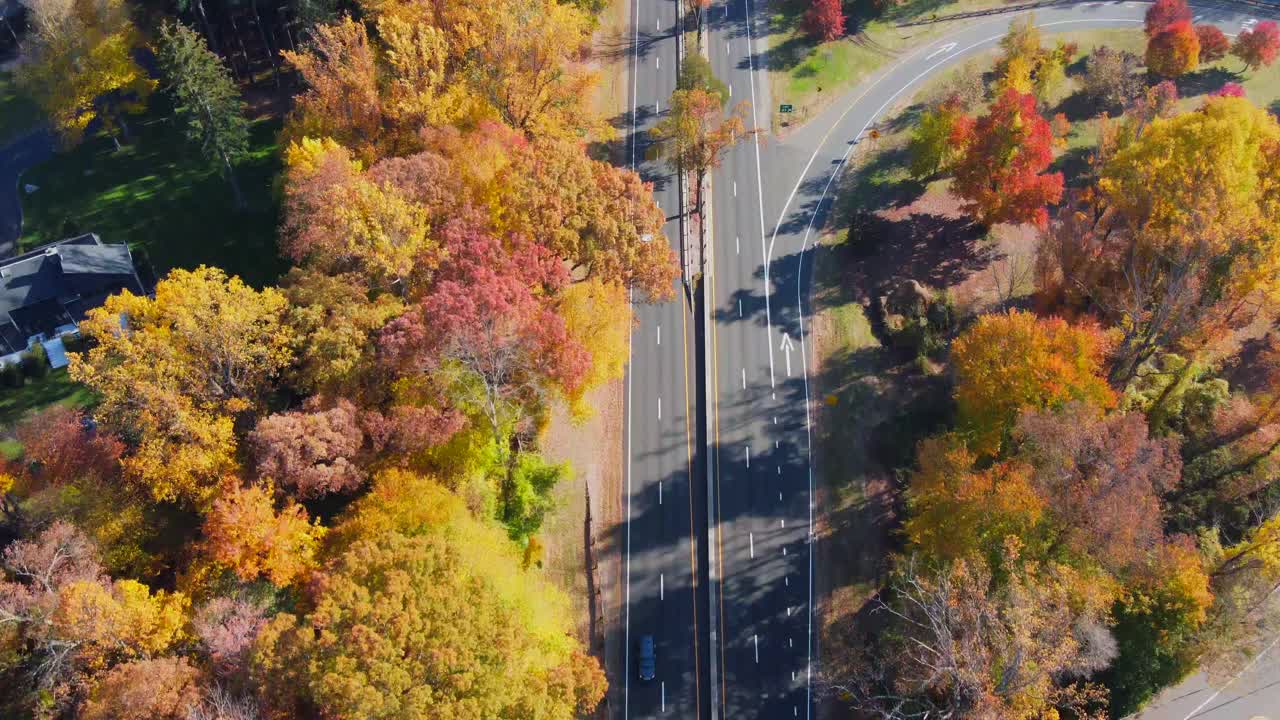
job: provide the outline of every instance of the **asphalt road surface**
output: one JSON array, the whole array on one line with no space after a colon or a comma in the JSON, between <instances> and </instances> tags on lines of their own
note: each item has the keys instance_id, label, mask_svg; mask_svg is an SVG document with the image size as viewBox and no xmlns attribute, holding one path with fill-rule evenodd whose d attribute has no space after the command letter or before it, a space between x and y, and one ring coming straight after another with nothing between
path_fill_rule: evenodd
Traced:
<instances>
[{"instance_id":1,"label":"asphalt road surface","mask_svg":"<svg viewBox=\"0 0 1280 720\"><path fill-rule=\"evenodd\" d=\"M695 573L705 571L705 549L698 550L697 539L706 536L705 487L694 467L695 426L690 420L696 385L692 311L682 287L678 287L674 301L650 305L641 297L634 298L637 321L631 336L631 359L626 380L626 444L623 612L625 678L610 678L614 687L622 687L622 707L614 713L621 718L698 717L705 703L700 656L706 658L706 589ZM627 124L629 161L654 188L656 201L669 218L659 242L668 241L679 252L679 205L676 179L663 160L645 160L648 145L646 131L655 123L675 87L677 65L676 0L632 0L632 100ZM647 682L638 678L639 643L646 634L655 639L656 676Z\"/></svg>"},{"instance_id":2,"label":"asphalt road surface","mask_svg":"<svg viewBox=\"0 0 1280 720\"><path fill-rule=\"evenodd\" d=\"M704 678L707 665L694 662L710 639L704 603L672 605L671 572L691 580L686 531L704 532L695 496L690 521L654 522L654 484L663 478L687 488L682 476L680 431L653 417L654 395L677 391L673 383L685 373L692 389L695 370L662 363L690 362L690 354L654 345L653 325L680 321L666 307L641 309L641 324L633 336L630 470L630 700L622 716L704 716L714 699L718 718L809 718L813 709L812 674L821 657L814 632L812 562L807 542L813 519L806 315L814 238L832 204L835 181L858 142L896 103L907 100L928 76L993 47L1018 13L969 21L900 57L781 141L767 133L732 150L714 175L711 258L706 288L714 319L709 369L713 400L709 418L715 485L714 521L706 530L719 581L709 588L717 609L715 657L719 671L713 687ZM767 125L772 104L763 67L768 45L763 0L717 1L709 11L707 49L715 72L731 89L731 103L750 102L756 127ZM640 109L665 100L674 84L674 44L660 31L674 21L675 5L668 0L632 0L636 15L638 100ZM1085 2L1036 9L1037 24L1047 33L1140 26L1147 2ZM665 711L649 685L639 689L634 680L636 634L659 627L659 679L666 681ZM1244 6L1193 4L1197 22L1215 23L1232 36L1259 19L1258 11ZM1262 708L1280 708L1280 683L1264 684L1249 700ZM657 194L663 208L674 208L670 177ZM660 600L654 577L666 572L668 595ZM1194 715L1251 720L1250 714ZM653 44L642 40L651 27L658 29ZM674 682L681 688L677 706L672 704ZM1189 720L1164 714L1158 720Z\"/></svg>"}]
</instances>

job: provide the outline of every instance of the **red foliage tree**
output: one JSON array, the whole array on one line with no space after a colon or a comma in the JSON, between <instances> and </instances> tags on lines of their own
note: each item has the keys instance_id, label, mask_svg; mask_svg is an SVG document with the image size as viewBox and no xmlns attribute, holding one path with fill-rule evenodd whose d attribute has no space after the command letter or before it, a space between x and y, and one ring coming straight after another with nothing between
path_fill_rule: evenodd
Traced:
<instances>
[{"instance_id":1,"label":"red foliage tree","mask_svg":"<svg viewBox=\"0 0 1280 720\"><path fill-rule=\"evenodd\" d=\"M1200 44L1200 62L1214 62L1225 57L1230 48L1231 42L1220 29L1212 25L1203 24L1193 27Z\"/></svg>"},{"instance_id":2,"label":"red foliage tree","mask_svg":"<svg viewBox=\"0 0 1280 720\"><path fill-rule=\"evenodd\" d=\"M1019 457L1036 469L1031 480L1046 503L1046 508L1061 531L1061 541L1074 552L1094 558L1113 571L1122 571L1144 561L1159 547L1163 539L1160 496L1178 482L1182 465L1175 441L1149 438L1147 425L1141 413L1103 415L1099 409L1074 402L1058 411L1030 411L1021 416L1014 434L1020 445Z\"/></svg>"},{"instance_id":3,"label":"red foliage tree","mask_svg":"<svg viewBox=\"0 0 1280 720\"><path fill-rule=\"evenodd\" d=\"M513 407L538 407L552 392L574 393L583 380L590 363L589 353L569 334L563 319L547 299L569 281L564 265L551 251L516 234L504 241L464 221L451 221L440 230L440 237L450 259L437 274L429 292L409 312L388 324L379 342L385 361L405 371L432 372L451 360L466 371L478 385L483 396L480 402L501 447L503 427Z\"/></svg>"},{"instance_id":4,"label":"red foliage tree","mask_svg":"<svg viewBox=\"0 0 1280 720\"><path fill-rule=\"evenodd\" d=\"M92 426L81 411L70 407L54 406L33 415L19 424L15 431L17 438L23 447L24 466L38 481L51 484L61 484L83 479L101 481L113 476L119 471L119 461L124 449L123 444L113 436Z\"/></svg>"},{"instance_id":5,"label":"red foliage tree","mask_svg":"<svg viewBox=\"0 0 1280 720\"><path fill-rule=\"evenodd\" d=\"M1280 28L1275 21L1265 21L1257 24L1252 29L1239 34L1231 50L1234 55L1244 62L1248 69L1253 70L1273 64L1280 53Z\"/></svg>"},{"instance_id":6,"label":"red foliage tree","mask_svg":"<svg viewBox=\"0 0 1280 720\"><path fill-rule=\"evenodd\" d=\"M220 597L211 601L199 610L192 622L202 648L208 656L214 673L223 678L233 678L244 670L254 641L267 620L266 610L260 605L243 599Z\"/></svg>"},{"instance_id":7,"label":"red foliage tree","mask_svg":"<svg viewBox=\"0 0 1280 720\"><path fill-rule=\"evenodd\" d=\"M1217 90L1210 94L1211 97L1245 97L1245 89L1239 83L1233 82L1228 82Z\"/></svg>"},{"instance_id":8,"label":"red foliage tree","mask_svg":"<svg viewBox=\"0 0 1280 720\"><path fill-rule=\"evenodd\" d=\"M1043 227L1048 221L1047 205L1058 202L1063 191L1063 175L1059 173L1042 174L1052 160L1053 137L1049 123L1037 112L1034 95L1020 93L1010 87L993 104L988 114L980 118L958 138L968 146L956 167L953 191L968 202L968 209L984 224L1030 222Z\"/></svg>"},{"instance_id":9,"label":"red foliage tree","mask_svg":"<svg viewBox=\"0 0 1280 720\"><path fill-rule=\"evenodd\" d=\"M843 36L845 32L845 18L840 0L814 0L803 16L802 24L805 31L812 36L823 41L830 41L835 40Z\"/></svg>"},{"instance_id":10,"label":"red foliage tree","mask_svg":"<svg viewBox=\"0 0 1280 720\"><path fill-rule=\"evenodd\" d=\"M1200 63L1200 45L1198 37L1189 21L1172 23L1149 38L1146 54L1146 63L1149 70L1163 77L1177 77L1191 71Z\"/></svg>"},{"instance_id":11,"label":"red foliage tree","mask_svg":"<svg viewBox=\"0 0 1280 720\"><path fill-rule=\"evenodd\" d=\"M1192 14L1185 0L1157 0L1147 11L1145 17L1145 31L1148 37L1153 37L1174 24L1191 22Z\"/></svg>"},{"instance_id":12,"label":"red foliage tree","mask_svg":"<svg viewBox=\"0 0 1280 720\"><path fill-rule=\"evenodd\" d=\"M314 406L305 411L276 413L261 420L250 437L259 476L272 479L283 489L291 490L303 500L337 492L349 492L359 487L367 477L357 462L365 443L357 408L348 400L340 398L332 408L320 409Z\"/></svg>"}]
</instances>

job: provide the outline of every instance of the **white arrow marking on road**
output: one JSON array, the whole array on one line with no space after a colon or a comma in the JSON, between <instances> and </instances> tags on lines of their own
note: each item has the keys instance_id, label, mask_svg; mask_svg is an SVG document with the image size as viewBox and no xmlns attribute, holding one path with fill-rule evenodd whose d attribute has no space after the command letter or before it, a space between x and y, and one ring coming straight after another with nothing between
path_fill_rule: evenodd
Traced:
<instances>
[{"instance_id":1,"label":"white arrow marking on road","mask_svg":"<svg viewBox=\"0 0 1280 720\"><path fill-rule=\"evenodd\" d=\"M954 49L958 45L954 42L943 45L924 59L928 60L940 54L944 54Z\"/></svg>"},{"instance_id":2,"label":"white arrow marking on road","mask_svg":"<svg viewBox=\"0 0 1280 720\"><path fill-rule=\"evenodd\" d=\"M784 332L782 341L780 347L786 354L786 373L789 378L791 375L790 353L794 348L793 343L788 334Z\"/></svg>"}]
</instances>

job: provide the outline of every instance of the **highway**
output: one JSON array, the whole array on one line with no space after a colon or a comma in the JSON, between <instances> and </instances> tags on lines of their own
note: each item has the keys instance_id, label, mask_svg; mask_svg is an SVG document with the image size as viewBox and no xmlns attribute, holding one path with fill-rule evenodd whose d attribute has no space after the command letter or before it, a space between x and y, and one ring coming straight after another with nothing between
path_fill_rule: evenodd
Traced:
<instances>
[{"instance_id":1,"label":"highway","mask_svg":"<svg viewBox=\"0 0 1280 720\"><path fill-rule=\"evenodd\" d=\"M631 335L631 356L626 381L625 485L623 543L623 629L625 677L609 679L615 687L622 686L621 718L698 717L703 704L699 655L706 656L704 612L708 606L704 584L694 576L699 569L705 574L705 548L699 549L697 539L706 535L705 490L699 474L694 469L694 428L690 409L697 381L691 309L682 288L678 288L673 301L648 305L643 298L633 298L637 322ZM654 188L656 202L669 218L664 230L666 240L679 250L679 204L676 180L664 161L645 161L646 136L675 87L677 63L676 0L632 0L631 96L627 151L630 163ZM655 637L656 678L642 682L637 673L639 643L645 634Z\"/></svg>"},{"instance_id":2,"label":"highway","mask_svg":"<svg viewBox=\"0 0 1280 720\"><path fill-rule=\"evenodd\" d=\"M763 0L717 1L708 12L707 54L717 76L731 88L731 102L749 101L762 137L734 148L713 175L711 259L704 286L713 317L707 377L713 395L708 420L714 498L711 523L703 523L696 476L689 521L653 522L653 484L664 478L679 485L678 430L651 417L652 395L672 392L680 369L660 371L656 365L681 361L675 350L653 345L652 325L680 321L664 307L640 308L641 323L635 332L629 392L630 450L630 629L632 654L638 628L660 627L659 680L666 678L667 715L704 718L714 700L717 718L810 718L813 710L812 675L820 660L813 603L813 566L807 542L814 514L810 459L807 313L813 244L833 201L834 182L864 135L930 75L993 47L1019 13L969 20L897 59L780 140L766 131L771 103L763 62L768 48ZM705 533L715 564L716 583L699 578L698 599L706 589L716 610L714 658L717 671L713 687L699 658L711 636L702 599L673 609L669 574L667 600L657 599L653 575L680 571L690 579L689 559L676 559L689 542L680 532ZM1037 9L1036 20L1046 34L1084 29L1139 27L1148 4L1137 2L1084 2ZM637 43L638 102L665 101L675 75L659 73L675 43ZM1257 11L1243 6L1193 4L1197 22L1215 23L1231 36L1257 20ZM674 5L667 0L632 0L641 33L674 17ZM652 687L636 688L633 657L628 666L631 699L622 717L651 717L663 710L652 702ZM1261 707L1280 707L1280 683L1249 697ZM691 406L700 411L696 368L687 368ZM684 704L672 709L673 672L679 673ZM680 615L697 613L698 627L670 628ZM659 202L668 209L672 190L659 188ZM698 550L699 573L706 573L706 555ZM684 469L697 457L695 443Z\"/></svg>"}]
</instances>

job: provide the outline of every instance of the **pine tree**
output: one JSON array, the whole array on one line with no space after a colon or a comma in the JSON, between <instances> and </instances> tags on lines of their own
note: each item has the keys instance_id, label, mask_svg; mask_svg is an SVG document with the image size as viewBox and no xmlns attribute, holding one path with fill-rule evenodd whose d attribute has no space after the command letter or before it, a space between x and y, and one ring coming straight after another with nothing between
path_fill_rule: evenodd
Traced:
<instances>
[{"instance_id":1,"label":"pine tree","mask_svg":"<svg viewBox=\"0 0 1280 720\"><path fill-rule=\"evenodd\" d=\"M248 122L243 115L244 105L228 69L216 55L210 51L199 34L180 23L167 23L161 26L158 53L160 64L176 102L175 112L187 124L187 138L198 145L209 161L220 166L232 189L237 209L243 209L246 203L233 168L248 153Z\"/></svg>"}]
</instances>

